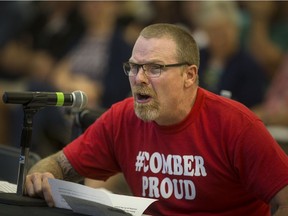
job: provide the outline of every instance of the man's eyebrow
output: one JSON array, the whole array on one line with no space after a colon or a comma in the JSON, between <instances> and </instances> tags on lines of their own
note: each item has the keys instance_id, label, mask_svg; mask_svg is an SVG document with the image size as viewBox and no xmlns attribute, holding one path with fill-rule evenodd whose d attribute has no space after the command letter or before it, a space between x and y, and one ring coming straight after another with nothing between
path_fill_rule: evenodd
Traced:
<instances>
[{"instance_id":1,"label":"man's eyebrow","mask_svg":"<svg viewBox=\"0 0 288 216\"><path fill-rule=\"evenodd\" d=\"M144 63L143 62L139 63L140 62L137 63L131 59L127 62L134 64L141 64L139 65L148 64L162 64L160 65L164 64L164 62L159 60L155 60L157 59L149 61L148 61Z\"/></svg>"}]
</instances>

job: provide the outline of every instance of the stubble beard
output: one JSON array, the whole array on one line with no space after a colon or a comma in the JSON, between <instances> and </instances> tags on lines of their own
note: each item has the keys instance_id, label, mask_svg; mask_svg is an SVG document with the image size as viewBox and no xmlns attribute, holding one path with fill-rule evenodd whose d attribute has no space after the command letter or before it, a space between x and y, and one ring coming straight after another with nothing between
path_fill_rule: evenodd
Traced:
<instances>
[{"instance_id":1,"label":"stubble beard","mask_svg":"<svg viewBox=\"0 0 288 216\"><path fill-rule=\"evenodd\" d=\"M152 101L151 101L147 104L143 104L135 102L134 103L134 107L136 116L142 120L147 122L156 120L159 116L159 103L154 100Z\"/></svg>"}]
</instances>

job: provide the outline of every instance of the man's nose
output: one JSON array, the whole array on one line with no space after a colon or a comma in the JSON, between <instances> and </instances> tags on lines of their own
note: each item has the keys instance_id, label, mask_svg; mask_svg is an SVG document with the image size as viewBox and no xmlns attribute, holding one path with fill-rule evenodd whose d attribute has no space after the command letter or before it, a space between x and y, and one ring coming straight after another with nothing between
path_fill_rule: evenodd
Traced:
<instances>
[{"instance_id":1,"label":"man's nose","mask_svg":"<svg viewBox=\"0 0 288 216\"><path fill-rule=\"evenodd\" d=\"M136 74L135 79L136 83L148 83L148 81L149 81L147 76L145 72L143 67L141 67L143 66L139 67L137 75Z\"/></svg>"}]
</instances>

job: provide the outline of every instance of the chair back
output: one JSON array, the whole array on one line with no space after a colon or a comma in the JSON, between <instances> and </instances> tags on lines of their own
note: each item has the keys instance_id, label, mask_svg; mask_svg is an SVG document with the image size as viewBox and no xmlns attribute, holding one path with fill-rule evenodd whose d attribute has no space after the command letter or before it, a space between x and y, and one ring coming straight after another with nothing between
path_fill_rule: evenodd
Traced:
<instances>
[{"instance_id":1,"label":"chair back","mask_svg":"<svg viewBox=\"0 0 288 216\"><path fill-rule=\"evenodd\" d=\"M0 144L0 180L5 181L16 184L17 183L18 175L19 163L20 151L20 147L19 149L15 147ZM37 154L33 152L29 152L29 155L27 167L28 169L42 158Z\"/></svg>"}]
</instances>

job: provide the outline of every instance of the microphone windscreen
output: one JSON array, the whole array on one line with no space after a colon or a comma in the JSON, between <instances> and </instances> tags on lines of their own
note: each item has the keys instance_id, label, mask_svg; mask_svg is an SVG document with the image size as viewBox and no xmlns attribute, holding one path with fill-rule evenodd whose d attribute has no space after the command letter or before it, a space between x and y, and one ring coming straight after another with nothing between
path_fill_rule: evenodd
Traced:
<instances>
[{"instance_id":1,"label":"microphone windscreen","mask_svg":"<svg viewBox=\"0 0 288 216\"><path fill-rule=\"evenodd\" d=\"M88 100L86 93L82 92L84 91L77 90L72 93L73 97L73 101L72 110L70 111L75 112L79 112L81 111L87 106Z\"/></svg>"}]
</instances>

